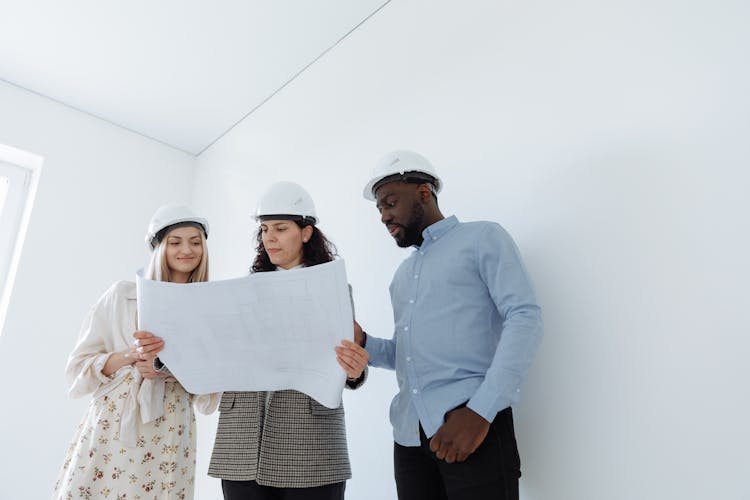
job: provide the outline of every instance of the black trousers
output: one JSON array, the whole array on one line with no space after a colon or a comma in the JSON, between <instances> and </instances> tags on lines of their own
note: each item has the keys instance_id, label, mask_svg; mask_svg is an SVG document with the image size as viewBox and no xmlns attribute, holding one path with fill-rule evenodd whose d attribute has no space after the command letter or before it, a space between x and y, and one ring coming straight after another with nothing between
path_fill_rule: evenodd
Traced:
<instances>
[{"instance_id":1,"label":"black trousers","mask_svg":"<svg viewBox=\"0 0 750 500\"><path fill-rule=\"evenodd\" d=\"M518 481L521 475L520 460L515 437L511 407L498 413L492 424L487 436L478 449L463 462L450 464L437 458L429 447L429 440L420 426L421 443L419 447L405 447L394 442L394 469L399 500L519 500Z\"/></svg>"},{"instance_id":2,"label":"black trousers","mask_svg":"<svg viewBox=\"0 0 750 500\"><path fill-rule=\"evenodd\" d=\"M225 500L344 500L345 482L340 482L316 487L300 488L279 488L260 485L254 481L235 481L222 479L222 487L223 495Z\"/></svg>"}]
</instances>

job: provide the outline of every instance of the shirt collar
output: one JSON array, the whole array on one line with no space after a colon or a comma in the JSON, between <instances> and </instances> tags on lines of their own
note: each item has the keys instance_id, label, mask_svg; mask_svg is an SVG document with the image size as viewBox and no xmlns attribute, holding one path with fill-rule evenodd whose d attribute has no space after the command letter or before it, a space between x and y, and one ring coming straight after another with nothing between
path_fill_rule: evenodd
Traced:
<instances>
[{"instance_id":1,"label":"shirt collar","mask_svg":"<svg viewBox=\"0 0 750 500\"><path fill-rule=\"evenodd\" d=\"M423 230L423 244L428 241L437 240L457 225L459 220L453 215L436 222Z\"/></svg>"},{"instance_id":2,"label":"shirt collar","mask_svg":"<svg viewBox=\"0 0 750 500\"><path fill-rule=\"evenodd\" d=\"M283 267L276 266L276 270L279 271L285 271L297 269L305 267L305 265L304 264L300 264L298 265L293 267L289 269L281 268Z\"/></svg>"}]
</instances>

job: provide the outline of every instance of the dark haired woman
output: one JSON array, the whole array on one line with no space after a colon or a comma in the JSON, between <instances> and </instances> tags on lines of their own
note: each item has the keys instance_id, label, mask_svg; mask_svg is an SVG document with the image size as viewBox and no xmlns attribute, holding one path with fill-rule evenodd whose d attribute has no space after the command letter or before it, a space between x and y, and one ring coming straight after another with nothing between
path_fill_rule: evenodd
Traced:
<instances>
[{"instance_id":1,"label":"dark haired woman","mask_svg":"<svg viewBox=\"0 0 750 500\"><path fill-rule=\"evenodd\" d=\"M351 477L347 448L343 407L329 409L303 393L292 390L267 392L224 392L220 405L220 416L213 453L208 474L222 479L222 488L225 500L263 500L267 499L344 500L345 480ZM332 261L335 257L335 248L316 225L317 218L311 197L301 186L286 181L273 184L261 198L256 213L259 222L257 254L251 272L285 271ZM368 353L353 342L343 340L342 345L336 348L337 360L347 374L347 388L356 389L364 382Z\"/></svg>"}]
</instances>

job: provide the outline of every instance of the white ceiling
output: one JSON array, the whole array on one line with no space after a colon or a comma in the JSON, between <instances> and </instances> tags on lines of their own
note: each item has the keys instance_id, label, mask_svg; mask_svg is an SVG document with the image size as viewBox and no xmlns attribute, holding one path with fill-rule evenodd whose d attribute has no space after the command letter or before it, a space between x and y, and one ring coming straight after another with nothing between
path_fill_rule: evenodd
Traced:
<instances>
[{"instance_id":1,"label":"white ceiling","mask_svg":"<svg viewBox=\"0 0 750 500\"><path fill-rule=\"evenodd\" d=\"M130 0L126 1L78 0L1 0L0 5L0 79L42 95L192 154L199 154L312 63L391 0Z\"/></svg>"}]
</instances>

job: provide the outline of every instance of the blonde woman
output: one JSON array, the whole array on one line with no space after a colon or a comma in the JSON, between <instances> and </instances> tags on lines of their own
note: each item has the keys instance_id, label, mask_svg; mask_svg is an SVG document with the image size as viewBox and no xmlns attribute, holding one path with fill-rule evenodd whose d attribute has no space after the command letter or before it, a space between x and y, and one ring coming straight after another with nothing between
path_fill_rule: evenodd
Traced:
<instances>
[{"instance_id":1,"label":"blonde woman","mask_svg":"<svg viewBox=\"0 0 750 500\"><path fill-rule=\"evenodd\" d=\"M192 404L203 413L213 413L219 401L219 394L195 396L188 393L172 376L153 371L153 355L133 343L141 333L137 331L135 282L119 281L110 287L93 307L84 322L76 345L69 357L66 369L66 378L71 398L92 394L92 400L69 448L55 488L55 498L170 499L193 499L196 452L195 418ZM157 210L150 222L146 239L152 250L147 276L151 279L181 283L208 281L207 221L184 206L166 205Z\"/></svg>"}]
</instances>

